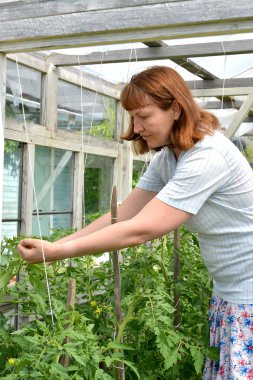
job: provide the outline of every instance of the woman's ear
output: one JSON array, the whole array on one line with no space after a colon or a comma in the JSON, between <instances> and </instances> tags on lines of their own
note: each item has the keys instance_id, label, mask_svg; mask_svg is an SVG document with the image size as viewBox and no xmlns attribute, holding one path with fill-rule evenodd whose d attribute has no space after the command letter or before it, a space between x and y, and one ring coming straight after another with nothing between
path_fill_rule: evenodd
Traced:
<instances>
[{"instance_id":1,"label":"woman's ear","mask_svg":"<svg viewBox=\"0 0 253 380\"><path fill-rule=\"evenodd\" d=\"M180 116L181 112L181 107L177 101L178 100L174 100L172 103L171 108L174 120L178 120Z\"/></svg>"}]
</instances>

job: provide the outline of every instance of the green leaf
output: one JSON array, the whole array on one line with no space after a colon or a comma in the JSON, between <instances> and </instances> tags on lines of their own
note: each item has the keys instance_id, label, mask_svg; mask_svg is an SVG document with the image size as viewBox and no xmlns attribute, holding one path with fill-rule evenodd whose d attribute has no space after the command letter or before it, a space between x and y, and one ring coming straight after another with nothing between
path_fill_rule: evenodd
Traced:
<instances>
[{"instance_id":1,"label":"green leaf","mask_svg":"<svg viewBox=\"0 0 253 380\"><path fill-rule=\"evenodd\" d=\"M0 273L0 289L2 289L6 287L9 283L11 279L14 275L13 273L8 271L9 272L3 273L5 274Z\"/></svg>"},{"instance_id":2,"label":"green leaf","mask_svg":"<svg viewBox=\"0 0 253 380\"><path fill-rule=\"evenodd\" d=\"M197 348L193 346L191 346L190 349L191 354L194 362L194 366L197 374L200 374L202 370L203 362L204 364L204 356L202 352Z\"/></svg>"},{"instance_id":3,"label":"green leaf","mask_svg":"<svg viewBox=\"0 0 253 380\"><path fill-rule=\"evenodd\" d=\"M108 349L123 350L130 350L134 351L135 349L129 346L122 344L114 342L109 342L107 346L106 350Z\"/></svg>"},{"instance_id":4,"label":"green leaf","mask_svg":"<svg viewBox=\"0 0 253 380\"><path fill-rule=\"evenodd\" d=\"M37 294L38 294L42 297L46 297L47 295L46 284L44 284L41 280L36 277L32 275L30 275L29 278L31 283L34 287Z\"/></svg>"},{"instance_id":5,"label":"green leaf","mask_svg":"<svg viewBox=\"0 0 253 380\"><path fill-rule=\"evenodd\" d=\"M136 375L138 380L140 380L140 376L138 371L136 367L132 364L133 363L125 360L122 360L122 362L128 366Z\"/></svg>"},{"instance_id":6,"label":"green leaf","mask_svg":"<svg viewBox=\"0 0 253 380\"><path fill-rule=\"evenodd\" d=\"M75 359L75 361L81 365L86 367L87 364L85 363L81 357L77 354L75 350L71 349L70 347L66 347L66 344L64 347L66 351L69 355L70 356L74 359Z\"/></svg>"},{"instance_id":7,"label":"green leaf","mask_svg":"<svg viewBox=\"0 0 253 380\"><path fill-rule=\"evenodd\" d=\"M166 370L170 368L177 362L178 356L178 350L177 348L173 350L166 356L165 363L165 368Z\"/></svg>"}]
</instances>

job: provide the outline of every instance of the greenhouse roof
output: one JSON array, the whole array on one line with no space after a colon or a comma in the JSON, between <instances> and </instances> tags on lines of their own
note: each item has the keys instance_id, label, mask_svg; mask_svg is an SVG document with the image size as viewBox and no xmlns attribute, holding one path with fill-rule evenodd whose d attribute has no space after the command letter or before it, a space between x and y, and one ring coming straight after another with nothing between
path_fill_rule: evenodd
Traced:
<instances>
[{"instance_id":1,"label":"greenhouse roof","mask_svg":"<svg viewBox=\"0 0 253 380\"><path fill-rule=\"evenodd\" d=\"M148 66L156 64L168 65L176 69L188 81L195 97L207 107L215 110L223 118L227 128L227 136L232 137L243 122L243 133L252 129L253 79L253 3L249 0L238 1L232 0L228 4L226 0L187 0L183 1L171 0L129 0L122 2L116 0L94 1L86 0L82 1L64 0L47 1L23 0L16 1L2 0L0 4L0 51L11 55L22 52L43 52L46 62L59 66L76 66L111 82L116 86L128 80L132 74Z\"/></svg>"}]
</instances>

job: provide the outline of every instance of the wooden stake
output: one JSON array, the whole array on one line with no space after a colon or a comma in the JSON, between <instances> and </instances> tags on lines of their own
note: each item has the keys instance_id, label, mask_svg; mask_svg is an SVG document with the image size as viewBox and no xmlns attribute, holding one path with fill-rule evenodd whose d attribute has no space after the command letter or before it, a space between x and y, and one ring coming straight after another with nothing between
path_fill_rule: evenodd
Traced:
<instances>
[{"instance_id":1,"label":"wooden stake","mask_svg":"<svg viewBox=\"0 0 253 380\"><path fill-rule=\"evenodd\" d=\"M174 285L174 306L175 310L174 319L174 326L175 328L179 328L180 322L180 294L178 290L176 288L177 283L180 270L180 261L178 253L178 251L180 247L180 231L181 230L177 229L174 232Z\"/></svg>"},{"instance_id":2,"label":"wooden stake","mask_svg":"<svg viewBox=\"0 0 253 380\"><path fill-rule=\"evenodd\" d=\"M115 303L116 328L115 334L117 337L119 328L122 322L121 299L121 287L120 268L119 251L113 251L112 254L113 261L114 281ZM111 202L111 224L116 224L118 216L117 215L117 193L115 185L113 188ZM116 363L115 367L115 371L117 380L125 380L124 363L121 361ZM122 341L121 343L123 343L123 339Z\"/></svg>"},{"instance_id":3,"label":"wooden stake","mask_svg":"<svg viewBox=\"0 0 253 380\"><path fill-rule=\"evenodd\" d=\"M66 310L69 311L70 307L73 309L75 304L76 288L76 280L74 279L70 279L68 283L68 288L66 306ZM69 356L70 355L66 354L62 356L61 355L60 361L59 359L60 364L66 368L68 367L69 363ZM64 342L65 343L67 343L71 341L70 337L65 337ZM65 328L68 328L69 326L69 322L66 322ZM66 319L68 321L69 318L68 316Z\"/></svg>"}]
</instances>

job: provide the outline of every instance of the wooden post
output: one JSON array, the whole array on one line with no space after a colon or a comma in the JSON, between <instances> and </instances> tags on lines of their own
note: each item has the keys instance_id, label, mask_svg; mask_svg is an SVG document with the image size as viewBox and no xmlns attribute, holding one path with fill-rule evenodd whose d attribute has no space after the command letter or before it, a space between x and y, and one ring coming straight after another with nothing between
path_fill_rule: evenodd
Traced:
<instances>
[{"instance_id":1,"label":"wooden post","mask_svg":"<svg viewBox=\"0 0 253 380\"><path fill-rule=\"evenodd\" d=\"M1 223L0 228L0 246L1 248L2 234L2 212L3 192L3 185L4 151L4 138L5 116L5 112L6 90L6 55L0 53L0 219Z\"/></svg>"},{"instance_id":2,"label":"wooden post","mask_svg":"<svg viewBox=\"0 0 253 380\"><path fill-rule=\"evenodd\" d=\"M75 304L76 288L76 283L75 279L70 279L68 284L68 288L66 306L66 310L69 311L70 307L73 309ZM69 356L70 355L66 354L62 356L59 361L61 365L67 368L69 364ZM64 341L64 343L66 343L70 342L71 338L70 337L66 337ZM65 328L66 327L67 328L69 324L67 321ZM66 320L68 321L69 318L67 316Z\"/></svg>"},{"instance_id":3,"label":"wooden post","mask_svg":"<svg viewBox=\"0 0 253 380\"><path fill-rule=\"evenodd\" d=\"M174 326L175 328L179 328L180 322L180 294L176 287L177 286L177 282L180 270L180 261L178 251L180 247L180 231L181 230L177 229L174 232L174 306L175 310L174 319Z\"/></svg>"},{"instance_id":4,"label":"wooden post","mask_svg":"<svg viewBox=\"0 0 253 380\"><path fill-rule=\"evenodd\" d=\"M115 335L118 336L119 327L122 322L121 299L121 288L120 267L119 252L114 250L112 254L113 258L114 283L115 301L115 308L116 324L116 328ZM116 187L114 186L112 191L111 208L111 224L115 224L117 221L117 196ZM115 371L117 380L125 380L124 362L120 361L115 364Z\"/></svg>"}]
</instances>

